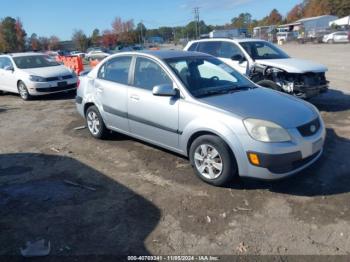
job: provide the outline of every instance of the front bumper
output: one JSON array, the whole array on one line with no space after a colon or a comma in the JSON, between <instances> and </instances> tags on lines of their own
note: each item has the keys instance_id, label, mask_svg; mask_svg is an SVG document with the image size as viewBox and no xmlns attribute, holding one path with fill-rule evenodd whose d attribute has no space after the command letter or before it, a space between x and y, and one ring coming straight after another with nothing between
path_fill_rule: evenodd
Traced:
<instances>
[{"instance_id":1,"label":"front bumper","mask_svg":"<svg viewBox=\"0 0 350 262\"><path fill-rule=\"evenodd\" d=\"M28 83L26 83L26 85L31 96L37 96L51 94L76 90L77 86L77 78L72 78L66 80L60 81L40 82L34 82L28 81Z\"/></svg>"},{"instance_id":2,"label":"front bumper","mask_svg":"<svg viewBox=\"0 0 350 262\"><path fill-rule=\"evenodd\" d=\"M296 129L289 129L288 131L292 138L292 142L278 143L264 143L253 140L248 136L243 138L244 157L241 156L237 161L244 161L239 164L239 175L242 177L249 177L267 180L274 180L284 178L298 173L316 162L322 156L326 133L323 122L322 122L319 131L313 135L305 137ZM249 153L254 153L259 157L260 165L253 164L249 158Z\"/></svg>"},{"instance_id":3,"label":"front bumper","mask_svg":"<svg viewBox=\"0 0 350 262\"><path fill-rule=\"evenodd\" d=\"M328 91L328 89L329 85L327 81L327 84L316 86L295 86L295 90L294 91L296 94L296 96L302 99L309 99L318 95L322 93L324 93Z\"/></svg>"}]
</instances>

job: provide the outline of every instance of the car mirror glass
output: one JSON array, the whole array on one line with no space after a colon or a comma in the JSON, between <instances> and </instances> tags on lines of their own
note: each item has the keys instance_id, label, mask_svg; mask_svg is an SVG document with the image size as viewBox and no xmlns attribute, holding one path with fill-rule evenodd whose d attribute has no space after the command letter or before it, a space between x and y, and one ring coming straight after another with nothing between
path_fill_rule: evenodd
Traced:
<instances>
[{"instance_id":1,"label":"car mirror glass","mask_svg":"<svg viewBox=\"0 0 350 262\"><path fill-rule=\"evenodd\" d=\"M173 85L167 84L161 84L163 85L158 85L154 86L153 90L152 91L153 95L158 96L167 96L171 97L172 96L176 96L177 94L176 88L175 90L173 87Z\"/></svg>"}]
</instances>

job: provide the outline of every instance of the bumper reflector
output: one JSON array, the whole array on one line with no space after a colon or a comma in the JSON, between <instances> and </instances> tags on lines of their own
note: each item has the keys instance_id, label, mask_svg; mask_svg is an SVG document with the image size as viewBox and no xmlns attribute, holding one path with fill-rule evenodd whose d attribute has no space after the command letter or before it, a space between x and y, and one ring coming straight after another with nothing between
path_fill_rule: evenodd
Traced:
<instances>
[{"instance_id":1,"label":"bumper reflector","mask_svg":"<svg viewBox=\"0 0 350 262\"><path fill-rule=\"evenodd\" d=\"M250 153L248 154L250 162L254 165L259 166L260 164L260 160L257 154L255 153Z\"/></svg>"}]
</instances>

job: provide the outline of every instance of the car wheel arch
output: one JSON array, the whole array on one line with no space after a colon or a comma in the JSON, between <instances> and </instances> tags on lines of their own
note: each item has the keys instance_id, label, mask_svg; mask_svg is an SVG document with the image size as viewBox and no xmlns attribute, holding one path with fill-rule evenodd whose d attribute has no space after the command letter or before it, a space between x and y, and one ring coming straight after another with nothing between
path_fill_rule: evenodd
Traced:
<instances>
[{"instance_id":1,"label":"car wheel arch","mask_svg":"<svg viewBox=\"0 0 350 262\"><path fill-rule=\"evenodd\" d=\"M95 103L91 102L87 102L86 104L85 102L84 109L84 116L85 116L88 109L89 108L92 106L96 106Z\"/></svg>"}]
</instances>

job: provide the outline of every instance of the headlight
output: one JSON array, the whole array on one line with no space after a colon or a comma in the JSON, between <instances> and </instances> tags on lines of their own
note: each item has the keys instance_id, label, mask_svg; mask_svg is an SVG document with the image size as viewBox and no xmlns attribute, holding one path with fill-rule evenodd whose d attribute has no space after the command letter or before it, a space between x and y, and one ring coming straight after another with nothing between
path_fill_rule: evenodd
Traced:
<instances>
[{"instance_id":1,"label":"headlight","mask_svg":"<svg viewBox=\"0 0 350 262\"><path fill-rule=\"evenodd\" d=\"M46 82L46 79L42 77L33 75L30 75L29 79L31 80L29 81L38 82Z\"/></svg>"},{"instance_id":2,"label":"headlight","mask_svg":"<svg viewBox=\"0 0 350 262\"><path fill-rule=\"evenodd\" d=\"M286 142L291 140L290 136L286 130L280 126L272 122L258 119L245 119L243 122L249 134L253 139L264 142Z\"/></svg>"}]
</instances>

